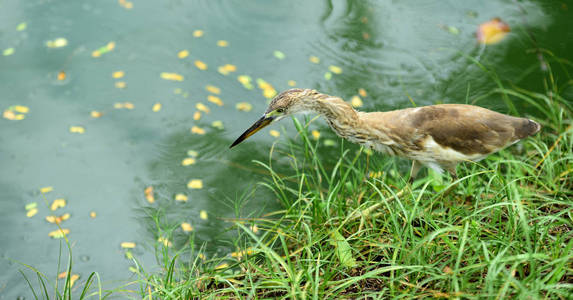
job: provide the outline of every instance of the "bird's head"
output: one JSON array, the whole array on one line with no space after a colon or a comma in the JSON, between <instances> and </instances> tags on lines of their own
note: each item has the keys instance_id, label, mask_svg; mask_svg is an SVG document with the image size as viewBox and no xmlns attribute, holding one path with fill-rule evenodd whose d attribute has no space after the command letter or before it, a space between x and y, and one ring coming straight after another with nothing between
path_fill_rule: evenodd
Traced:
<instances>
[{"instance_id":1,"label":"bird's head","mask_svg":"<svg viewBox=\"0 0 573 300\"><path fill-rule=\"evenodd\" d=\"M286 116L295 113L305 111L310 109L310 101L305 101L319 93L314 90L308 89L290 89L281 93L274 98L273 98L263 116L258 120L239 137L233 143L230 147L231 148L242 142L261 129L272 123L280 120Z\"/></svg>"}]
</instances>

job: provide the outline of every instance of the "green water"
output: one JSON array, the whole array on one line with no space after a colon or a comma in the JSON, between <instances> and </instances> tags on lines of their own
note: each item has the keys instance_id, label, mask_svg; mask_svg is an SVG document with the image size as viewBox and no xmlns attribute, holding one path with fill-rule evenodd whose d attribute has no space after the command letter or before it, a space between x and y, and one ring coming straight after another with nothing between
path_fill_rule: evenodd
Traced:
<instances>
[{"instance_id":1,"label":"green water","mask_svg":"<svg viewBox=\"0 0 573 300\"><path fill-rule=\"evenodd\" d=\"M490 1L486 3L451 1L133 1L133 8L128 10L115 1L84 1L4 0L0 2L0 52L13 47L13 54L0 57L0 112L13 105L24 105L31 109L21 121L0 120L0 300L32 296L18 270L25 268L14 261L27 263L54 279L61 241L47 236L58 227L45 221L46 215L71 213L70 219L63 222L74 252L74 270L83 282L92 271L98 271L106 288L113 288L135 277L119 243L129 241L138 244L132 251L148 271L159 270L155 257L155 241L164 233L158 232L155 219L165 228L187 222L193 226L196 246L204 245L207 256L225 255L233 250L227 219L237 217L234 199L244 199L239 217L253 217L280 207L272 195L254 184L264 177L264 170L251 160L267 161L271 145L295 134L290 120L264 130L231 151L227 146L264 112L267 101L258 87L248 91L236 78L241 74L266 80L279 92L290 87L287 82L294 79L297 87L310 88L349 99L361 88L367 90L363 110L394 109L418 105L471 102L497 86L471 59L492 68L503 81L543 92L541 65L535 50L538 46L564 59L573 59L573 3L558 1ZM513 28L501 43L481 48L473 35L480 24L498 16ZM509 111L499 94L482 98L477 104L503 112ZM207 85L219 86L224 105L220 107L208 101ZM190 234L177 229L172 239L174 249L186 243ZM340 143L320 120L309 127ZM116 48L96 59L91 52L113 41ZM45 41L65 37L69 45L55 49L46 47ZM162 71L183 74L184 81L169 81L159 78ZM48 206L56 198L65 198L68 206L51 213ZM197 121L192 118L199 101L211 110ZM198 152L195 165L180 165L190 149ZM27 219L25 204L38 202L38 214ZM218 66L233 64L238 70L226 76L217 72ZM155 204L148 203L143 192L147 186L154 186ZM202 179L203 189L190 190L186 187L191 179ZM565 82L569 77L555 63L556 81ZM249 112L238 111L235 104L248 101L254 108ZM340 67L343 73L324 78L331 64ZM132 102L134 109L114 109L116 102ZM207 130L204 135L192 134L189 129L195 125ZM515 102L519 114L528 114L528 106ZM173 201L176 193L187 194L188 202ZM84 134L69 132L70 126L83 126ZM270 128L283 132L279 139L269 135ZM209 67L202 71L193 64L198 59ZM224 130L211 127L212 121L223 121ZM125 71L122 79L111 78L113 71ZM41 195L40 187L52 186L54 191ZM89 116L92 110L104 113L99 119ZM186 48L190 55L182 59L176 55ZM277 167L288 168L288 163L278 158ZM193 31L202 29L205 35L194 38ZM124 89L114 87L119 80L127 83ZM151 110L155 102L162 105L160 112ZM228 47L218 47L218 40L228 41ZM285 54L281 60L272 53L278 50ZM208 213L207 221L200 218L201 209ZM58 80L58 72L65 71L66 79ZM310 56L321 58L318 64L309 61ZM25 21L26 29L16 30ZM98 215L92 219L89 215L93 210Z\"/></svg>"}]
</instances>

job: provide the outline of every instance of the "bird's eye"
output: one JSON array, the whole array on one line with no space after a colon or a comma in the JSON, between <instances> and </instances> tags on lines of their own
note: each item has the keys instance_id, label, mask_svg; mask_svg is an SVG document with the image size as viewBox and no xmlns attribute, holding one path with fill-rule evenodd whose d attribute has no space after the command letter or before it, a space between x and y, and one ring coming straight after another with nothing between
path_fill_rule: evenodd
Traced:
<instances>
[{"instance_id":1,"label":"bird's eye","mask_svg":"<svg viewBox=\"0 0 573 300\"><path fill-rule=\"evenodd\" d=\"M282 108L280 108L276 110L278 113L284 113L285 110Z\"/></svg>"}]
</instances>

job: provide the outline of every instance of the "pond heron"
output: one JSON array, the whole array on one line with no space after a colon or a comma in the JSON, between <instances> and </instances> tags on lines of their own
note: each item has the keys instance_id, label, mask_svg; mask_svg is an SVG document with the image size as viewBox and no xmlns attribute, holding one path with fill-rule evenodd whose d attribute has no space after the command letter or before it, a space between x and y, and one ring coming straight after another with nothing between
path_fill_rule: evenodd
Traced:
<instances>
[{"instance_id":1,"label":"pond heron","mask_svg":"<svg viewBox=\"0 0 573 300\"><path fill-rule=\"evenodd\" d=\"M456 168L457 164L464 161L478 161L485 157L538 132L541 127L538 123L529 119L510 116L495 112L478 106L459 104L441 104L383 112L359 112L341 98L320 93L311 89L290 89L279 94L270 103L263 116L242 134L230 147L234 147L264 127L291 114L310 111L324 116L328 124L337 135L350 141L383 153L407 158L413 161L410 177L412 181L422 165L426 166L441 172L445 169L450 173L453 179L457 179Z\"/></svg>"}]
</instances>

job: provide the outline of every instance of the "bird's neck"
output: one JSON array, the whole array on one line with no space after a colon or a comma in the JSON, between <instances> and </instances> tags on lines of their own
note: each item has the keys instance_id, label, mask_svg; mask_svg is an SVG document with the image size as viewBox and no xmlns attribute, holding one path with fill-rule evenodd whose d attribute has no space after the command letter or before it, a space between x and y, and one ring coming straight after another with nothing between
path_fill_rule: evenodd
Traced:
<instances>
[{"instance_id":1,"label":"bird's neck","mask_svg":"<svg viewBox=\"0 0 573 300\"><path fill-rule=\"evenodd\" d=\"M358 112L352 108L352 106L338 97L318 93L318 94L314 96L312 101L311 110L325 117L330 127L340 136L344 138L348 138L356 134L361 127Z\"/></svg>"}]
</instances>

